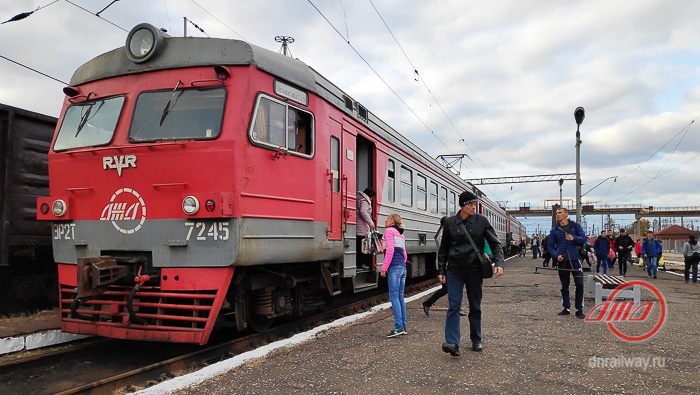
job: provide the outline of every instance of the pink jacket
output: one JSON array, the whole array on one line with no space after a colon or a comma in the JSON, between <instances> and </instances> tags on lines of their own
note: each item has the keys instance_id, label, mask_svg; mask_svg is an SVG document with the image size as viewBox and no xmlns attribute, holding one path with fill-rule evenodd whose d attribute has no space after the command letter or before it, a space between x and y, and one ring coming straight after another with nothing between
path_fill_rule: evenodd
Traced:
<instances>
[{"instance_id":1,"label":"pink jacket","mask_svg":"<svg viewBox=\"0 0 700 395\"><path fill-rule=\"evenodd\" d=\"M385 251L384 261L380 270L386 272L394 261L394 264L405 265L407 259L407 255L405 247L405 238L402 233L403 232L396 229L394 226L387 228L383 236Z\"/></svg>"}]
</instances>

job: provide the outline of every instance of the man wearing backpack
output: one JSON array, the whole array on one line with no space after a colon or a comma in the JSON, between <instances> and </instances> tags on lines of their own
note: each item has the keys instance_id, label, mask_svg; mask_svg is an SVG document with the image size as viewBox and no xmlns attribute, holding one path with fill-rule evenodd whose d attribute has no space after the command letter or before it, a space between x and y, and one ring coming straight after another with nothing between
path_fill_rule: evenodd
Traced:
<instances>
[{"instance_id":1,"label":"man wearing backpack","mask_svg":"<svg viewBox=\"0 0 700 395\"><path fill-rule=\"evenodd\" d=\"M556 219L559 224L550 231L547 248L550 254L558 264L558 272L560 280L562 286L561 290L563 310L557 315L569 315L571 306L569 294L570 278L569 272L573 276L575 287L575 305L576 311L575 316L582 319L586 317L583 311L583 295L584 291L582 265L578 249L578 245L583 245L586 241L586 237L581 226L575 222L568 220L568 210L565 208L559 208L556 212Z\"/></svg>"},{"instance_id":2,"label":"man wearing backpack","mask_svg":"<svg viewBox=\"0 0 700 395\"><path fill-rule=\"evenodd\" d=\"M660 244L658 240L653 237L653 233L650 229L647 233L647 238L643 240L642 247L642 255L645 260L649 277L652 278L652 271L653 273L653 278L656 279L657 277L657 265L658 259L661 254L662 249Z\"/></svg>"}]
</instances>

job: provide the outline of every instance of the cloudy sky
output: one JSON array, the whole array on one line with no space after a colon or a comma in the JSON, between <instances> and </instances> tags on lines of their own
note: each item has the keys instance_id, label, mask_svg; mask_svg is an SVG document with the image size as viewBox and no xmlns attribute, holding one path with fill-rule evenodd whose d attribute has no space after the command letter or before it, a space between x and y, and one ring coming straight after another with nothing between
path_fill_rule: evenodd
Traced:
<instances>
[{"instance_id":1,"label":"cloudy sky","mask_svg":"<svg viewBox=\"0 0 700 395\"><path fill-rule=\"evenodd\" d=\"M532 0L527 1L299 0L272 1L170 0L118 0L96 17L113 0L0 0L0 21L43 7L25 19L0 25L0 103L58 117L61 105L63 84L6 60L16 61L61 81L69 81L75 69L95 56L124 45L128 29L143 21L167 29L172 36L183 36L184 16L205 32L188 23L187 35L242 39L277 52L281 45L273 40L276 35L293 36L292 55L310 65L434 157L443 154L469 154L461 173L464 178L502 177L575 172L575 107L584 106L587 115L581 127L581 162L582 186L583 200L597 205L700 206L700 142L696 122L700 116L700 2L688 0L620 0L616 1ZM559 199L557 182L481 186L494 201L507 201L507 207L542 207L545 199ZM564 199L575 199L575 183L567 180L563 186Z\"/></svg>"}]
</instances>

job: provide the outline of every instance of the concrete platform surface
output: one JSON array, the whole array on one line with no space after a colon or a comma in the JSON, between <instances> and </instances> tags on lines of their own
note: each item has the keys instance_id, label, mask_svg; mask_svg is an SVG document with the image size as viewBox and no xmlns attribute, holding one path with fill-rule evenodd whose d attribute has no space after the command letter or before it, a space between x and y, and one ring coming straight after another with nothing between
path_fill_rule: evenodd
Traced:
<instances>
[{"instance_id":1,"label":"concrete platform surface","mask_svg":"<svg viewBox=\"0 0 700 395\"><path fill-rule=\"evenodd\" d=\"M534 274L534 266L542 262L528 257L508 260L503 278L485 280L483 306L483 353L472 352L468 338L469 324L465 316L461 322L462 333L461 356L453 357L443 352L445 312L435 309L428 318L423 312L420 302L428 297L426 292L408 304L408 335L386 339L386 335L393 327L393 316L389 307L375 308L375 313L364 313L355 321L347 317L332 325L251 351L138 392L142 394L176 393L181 394L360 394L393 393L397 394L492 393L590 393L599 392L637 394L648 393L681 394L700 393L700 310L697 303L700 285L685 284L683 278L672 273L660 272L657 279L649 279L640 267L630 267L627 279L645 281L658 289L666 303L667 315L661 331L648 341L641 343L623 341L604 323L556 315L561 309L560 283L556 271ZM642 303L657 301L648 321L641 323L618 323L613 326L625 334L638 336L650 331L660 316L660 303L649 290L642 294ZM584 310L587 314L593 308L593 301L586 298ZM442 298L435 307L446 307L448 299Z\"/></svg>"}]
</instances>

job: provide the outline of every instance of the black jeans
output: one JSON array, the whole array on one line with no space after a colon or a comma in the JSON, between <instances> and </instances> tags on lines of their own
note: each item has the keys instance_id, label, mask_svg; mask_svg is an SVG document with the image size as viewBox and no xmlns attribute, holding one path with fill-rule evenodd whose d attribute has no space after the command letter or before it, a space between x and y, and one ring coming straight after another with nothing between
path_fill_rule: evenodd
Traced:
<instances>
[{"instance_id":1,"label":"black jeans","mask_svg":"<svg viewBox=\"0 0 700 395\"><path fill-rule=\"evenodd\" d=\"M574 269L574 271L564 270L559 270L558 272L561 284L562 306L568 309L572 308L571 307L569 290L570 282L570 275L574 277L575 291L575 307L577 311L583 308L583 296L584 292L583 275L580 269L582 264L578 261L566 261L566 260L559 263L559 269Z\"/></svg>"},{"instance_id":2,"label":"black jeans","mask_svg":"<svg viewBox=\"0 0 700 395\"><path fill-rule=\"evenodd\" d=\"M619 272L621 275L625 275L627 271L627 263L630 257L630 252L626 251L622 251L618 253L618 260Z\"/></svg>"},{"instance_id":3,"label":"black jeans","mask_svg":"<svg viewBox=\"0 0 700 395\"><path fill-rule=\"evenodd\" d=\"M429 307L433 305L437 300L444 296L448 294L448 292L447 283L443 283L441 289L438 290L430 296L427 300L423 302L423 304Z\"/></svg>"}]
</instances>

